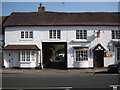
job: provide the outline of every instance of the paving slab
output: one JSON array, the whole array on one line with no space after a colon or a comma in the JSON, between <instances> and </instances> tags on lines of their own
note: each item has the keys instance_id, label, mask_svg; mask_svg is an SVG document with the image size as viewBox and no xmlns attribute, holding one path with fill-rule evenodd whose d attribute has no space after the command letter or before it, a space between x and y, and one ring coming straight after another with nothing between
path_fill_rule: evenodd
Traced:
<instances>
[{"instance_id":1,"label":"paving slab","mask_svg":"<svg viewBox=\"0 0 120 90\"><path fill-rule=\"evenodd\" d=\"M66 74L72 74L70 75L75 74L89 73L103 72L107 72L107 68L98 68L94 69L70 69L66 70L54 69L41 69L43 70L37 69L2 69L2 72L0 73L5 74L35 74L46 75L50 75L59 74L57 75Z\"/></svg>"}]
</instances>

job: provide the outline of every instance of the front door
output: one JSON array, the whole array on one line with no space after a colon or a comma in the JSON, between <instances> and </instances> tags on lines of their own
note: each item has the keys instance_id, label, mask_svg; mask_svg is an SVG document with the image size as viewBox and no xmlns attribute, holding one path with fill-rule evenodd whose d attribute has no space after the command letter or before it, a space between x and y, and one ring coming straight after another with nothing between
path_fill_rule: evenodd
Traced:
<instances>
[{"instance_id":1,"label":"front door","mask_svg":"<svg viewBox=\"0 0 120 90\"><path fill-rule=\"evenodd\" d=\"M104 51L102 50L97 50L99 51L94 51L94 67L103 67L104 55Z\"/></svg>"},{"instance_id":2,"label":"front door","mask_svg":"<svg viewBox=\"0 0 120 90\"><path fill-rule=\"evenodd\" d=\"M10 68L13 67L13 54L12 53L8 53L8 65Z\"/></svg>"},{"instance_id":3,"label":"front door","mask_svg":"<svg viewBox=\"0 0 120 90\"><path fill-rule=\"evenodd\" d=\"M19 54L17 52L13 54L13 67L19 67Z\"/></svg>"}]
</instances>

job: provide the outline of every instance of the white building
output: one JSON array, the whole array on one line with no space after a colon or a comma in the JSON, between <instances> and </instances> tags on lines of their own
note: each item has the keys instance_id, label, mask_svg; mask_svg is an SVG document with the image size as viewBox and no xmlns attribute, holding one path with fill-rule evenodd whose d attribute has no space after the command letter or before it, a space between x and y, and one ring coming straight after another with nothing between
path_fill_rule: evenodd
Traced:
<instances>
[{"instance_id":1,"label":"white building","mask_svg":"<svg viewBox=\"0 0 120 90\"><path fill-rule=\"evenodd\" d=\"M4 56L3 58L4 62L4 66L7 68L11 67L30 68L34 68L39 66L39 63L42 63L42 67L44 62L43 57L43 50L42 45L45 43L61 43L65 45L66 49L66 53L65 58L66 56L65 67L68 68L87 68L102 67L106 67L111 64L117 63L120 59L120 30L118 27L120 24L118 23L118 19L119 13L117 12L93 12L71 13L55 12L51 12L45 11L42 9L44 11L35 12L14 12L9 16L4 24L5 32L5 46L3 50L4 52ZM42 6L38 8L42 8Z\"/></svg>"}]
</instances>

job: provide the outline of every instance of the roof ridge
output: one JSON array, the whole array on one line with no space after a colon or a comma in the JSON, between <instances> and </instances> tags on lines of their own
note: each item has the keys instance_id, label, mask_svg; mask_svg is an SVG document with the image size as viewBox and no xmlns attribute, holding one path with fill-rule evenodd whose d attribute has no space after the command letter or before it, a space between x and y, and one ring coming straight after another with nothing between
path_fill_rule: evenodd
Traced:
<instances>
[{"instance_id":1,"label":"roof ridge","mask_svg":"<svg viewBox=\"0 0 120 90\"><path fill-rule=\"evenodd\" d=\"M57 13L70 14L80 14L84 13L82 14L87 13L109 13L107 14L112 13L120 13L120 12L58 12L50 11L47 11L43 12L14 12L10 13L13 14L22 13L20 14L24 13L22 14L29 13Z\"/></svg>"}]
</instances>

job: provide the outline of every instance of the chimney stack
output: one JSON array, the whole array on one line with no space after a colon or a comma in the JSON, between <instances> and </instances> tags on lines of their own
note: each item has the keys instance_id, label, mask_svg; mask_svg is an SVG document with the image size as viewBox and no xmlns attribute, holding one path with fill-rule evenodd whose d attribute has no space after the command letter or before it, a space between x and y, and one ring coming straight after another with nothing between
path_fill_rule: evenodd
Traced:
<instances>
[{"instance_id":1,"label":"chimney stack","mask_svg":"<svg viewBox=\"0 0 120 90\"><path fill-rule=\"evenodd\" d=\"M44 12L46 8L43 6L42 7L42 3L40 3L40 7L38 7L38 12Z\"/></svg>"}]
</instances>

